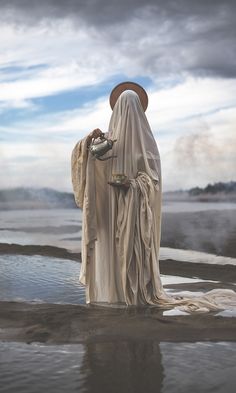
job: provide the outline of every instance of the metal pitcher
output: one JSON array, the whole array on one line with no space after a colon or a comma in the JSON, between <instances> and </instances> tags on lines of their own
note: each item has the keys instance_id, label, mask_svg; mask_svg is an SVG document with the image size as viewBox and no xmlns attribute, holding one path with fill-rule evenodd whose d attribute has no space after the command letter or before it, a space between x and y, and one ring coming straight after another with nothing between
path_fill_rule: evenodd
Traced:
<instances>
[{"instance_id":1,"label":"metal pitcher","mask_svg":"<svg viewBox=\"0 0 236 393\"><path fill-rule=\"evenodd\" d=\"M93 156L98 159L102 161L104 161L117 156L113 155L109 156L110 157L100 158L111 149L112 149L114 142L116 142L116 140L107 139L103 134L100 138L100 141L94 141L90 144L89 149Z\"/></svg>"}]
</instances>

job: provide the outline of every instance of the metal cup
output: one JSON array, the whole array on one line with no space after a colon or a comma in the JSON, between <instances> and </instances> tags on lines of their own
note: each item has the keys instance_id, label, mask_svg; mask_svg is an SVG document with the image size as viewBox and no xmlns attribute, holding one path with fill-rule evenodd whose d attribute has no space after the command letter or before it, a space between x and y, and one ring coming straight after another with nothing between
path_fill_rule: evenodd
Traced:
<instances>
[{"instance_id":1,"label":"metal cup","mask_svg":"<svg viewBox=\"0 0 236 393\"><path fill-rule=\"evenodd\" d=\"M112 175L112 180L114 183L121 184L125 183L126 179L127 181L127 176L125 174L119 173L115 173L113 174Z\"/></svg>"}]
</instances>

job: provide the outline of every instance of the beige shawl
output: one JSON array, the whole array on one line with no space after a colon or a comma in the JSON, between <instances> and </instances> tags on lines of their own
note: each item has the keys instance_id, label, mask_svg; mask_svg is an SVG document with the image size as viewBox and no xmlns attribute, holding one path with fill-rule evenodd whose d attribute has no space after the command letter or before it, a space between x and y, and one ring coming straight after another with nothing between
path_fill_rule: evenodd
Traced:
<instances>
[{"instance_id":1,"label":"beige shawl","mask_svg":"<svg viewBox=\"0 0 236 393\"><path fill-rule=\"evenodd\" d=\"M234 291L221 289L210 291L203 296L193 297L184 296L180 299L176 296L168 295L164 290L160 279L159 262L159 256L161 229L162 182L160 157L157 145L137 94L129 90L122 93L118 99L112 113L107 136L117 140L112 151L117 157L103 163L91 157L87 149L87 137L77 143L72 152L71 168L73 189L77 206L83 209L82 250L82 262L80 276L80 282L87 286L86 303L93 302L122 303L126 305L155 304L161 307L168 308L179 306L188 311L202 311L220 309L227 299L236 305L236 295ZM130 180L130 188L126 191L111 187L107 184L113 173L125 173Z\"/></svg>"}]
</instances>

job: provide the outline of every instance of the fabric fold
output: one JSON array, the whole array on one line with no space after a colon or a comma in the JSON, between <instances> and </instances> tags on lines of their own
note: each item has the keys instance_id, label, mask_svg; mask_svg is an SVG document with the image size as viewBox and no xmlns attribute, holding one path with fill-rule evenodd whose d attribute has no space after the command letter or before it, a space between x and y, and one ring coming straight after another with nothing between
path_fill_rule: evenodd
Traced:
<instances>
[{"instance_id":1,"label":"fabric fold","mask_svg":"<svg viewBox=\"0 0 236 393\"><path fill-rule=\"evenodd\" d=\"M90 258L94 248L94 243L97 237L96 212L95 197L96 193L95 184L95 179L94 160L88 152L87 143L87 137L85 137L75 145L72 151L71 158L71 169L72 183L75 201L77 206L83 210L82 229L82 246L81 251L82 261L79 280L84 286L88 283L87 272L87 266L90 261Z\"/></svg>"},{"instance_id":2,"label":"fabric fold","mask_svg":"<svg viewBox=\"0 0 236 393\"><path fill-rule=\"evenodd\" d=\"M138 172L138 176L130 181L130 188L125 193L120 191L120 196L118 202L118 218L117 223L118 227L116 235L119 254L122 272L122 284L127 304L146 304L151 302L152 297L156 295L158 297L163 295L163 289L158 268L159 256L159 248L157 242L159 242L158 232L160 228L160 220L157 219L158 227L154 225L155 215L155 201L157 201L154 194L159 192L152 180L145 172Z\"/></svg>"},{"instance_id":3,"label":"fabric fold","mask_svg":"<svg viewBox=\"0 0 236 393\"><path fill-rule=\"evenodd\" d=\"M138 96L135 92L125 91L119 97L114 107L110 121L107 136L116 140L111 154L117 157L102 162L93 158L87 148L87 137L78 142L73 149L71 159L72 185L77 206L82 209L83 216L82 231L82 261L79 281L86 286L86 303L108 304L113 306L144 305L151 305L166 309L176 307L189 312L202 312L221 309L225 307L236 306L236 292L232 290L216 289L199 296L192 294L180 293L173 295L166 292L163 287L161 280L159 263L162 217L162 176L160 154L155 140ZM109 185L115 172L125 174L130 180L130 186L127 190Z\"/></svg>"}]
</instances>

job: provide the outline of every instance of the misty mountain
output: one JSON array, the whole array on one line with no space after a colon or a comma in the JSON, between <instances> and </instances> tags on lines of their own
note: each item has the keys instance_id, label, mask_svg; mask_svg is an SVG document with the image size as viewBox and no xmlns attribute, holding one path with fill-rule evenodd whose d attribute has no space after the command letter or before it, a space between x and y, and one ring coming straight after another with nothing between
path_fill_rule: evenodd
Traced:
<instances>
[{"instance_id":1,"label":"misty mountain","mask_svg":"<svg viewBox=\"0 0 236 393\"><path fill-rule=\"evenodd\" d=\"M188 191L189 195L197 195L209 193L210 194L214 194L222 192L227 194L232 193L236 193L236 182L232 181L226 183L220 182L212 184L208 184L205 188L196 187L192 188Z\"/></svg>"},{"instance_id":2,"label":"misty mountain","mask_svg":"<svg viewBox=\"0 0 236 393\"><path fill-rule=\"evenodd\" d=\"M0 210L19 209L44 209L67 208L77 208L75 202L73 193L65 192L61 192L51 188L42 188L20 187L0 190ZM236 202L236 182L232 181L228 182L220 182L212 184L208 184L205 188L195 187L188 190L180 190L165 192L163 192L163 201L167 200L206 201L229 201Z\"/></svg>"},{"instance_id":3,"label":"misty mountain","mask_svg":"<svg viewBox=\"0 0 236 393\"><path fill-rule=\"evenodd\" d=\"M189 201L222 202L236 202L236 181L231 181L229 182L217 182L213 184L209 184L203 188L197 186L192 188L188 190L182 190L182 189L174 191L164 192L163 195L163 200L182 201Z\"/></svg>"},{"instance_id":4,"label":"misty mountain","mask_svg":"<svg viewBox=\"0 0 236 393\"><path fill-rule=\"evenodd\" d=\"M62 192L55 190L51 188L40 188L20 187L16 187L18 188L0 190L0 209L44 209L67 208L72 208L76 207L73 194L68 192Z\"/></svg>"}]
</instances>

